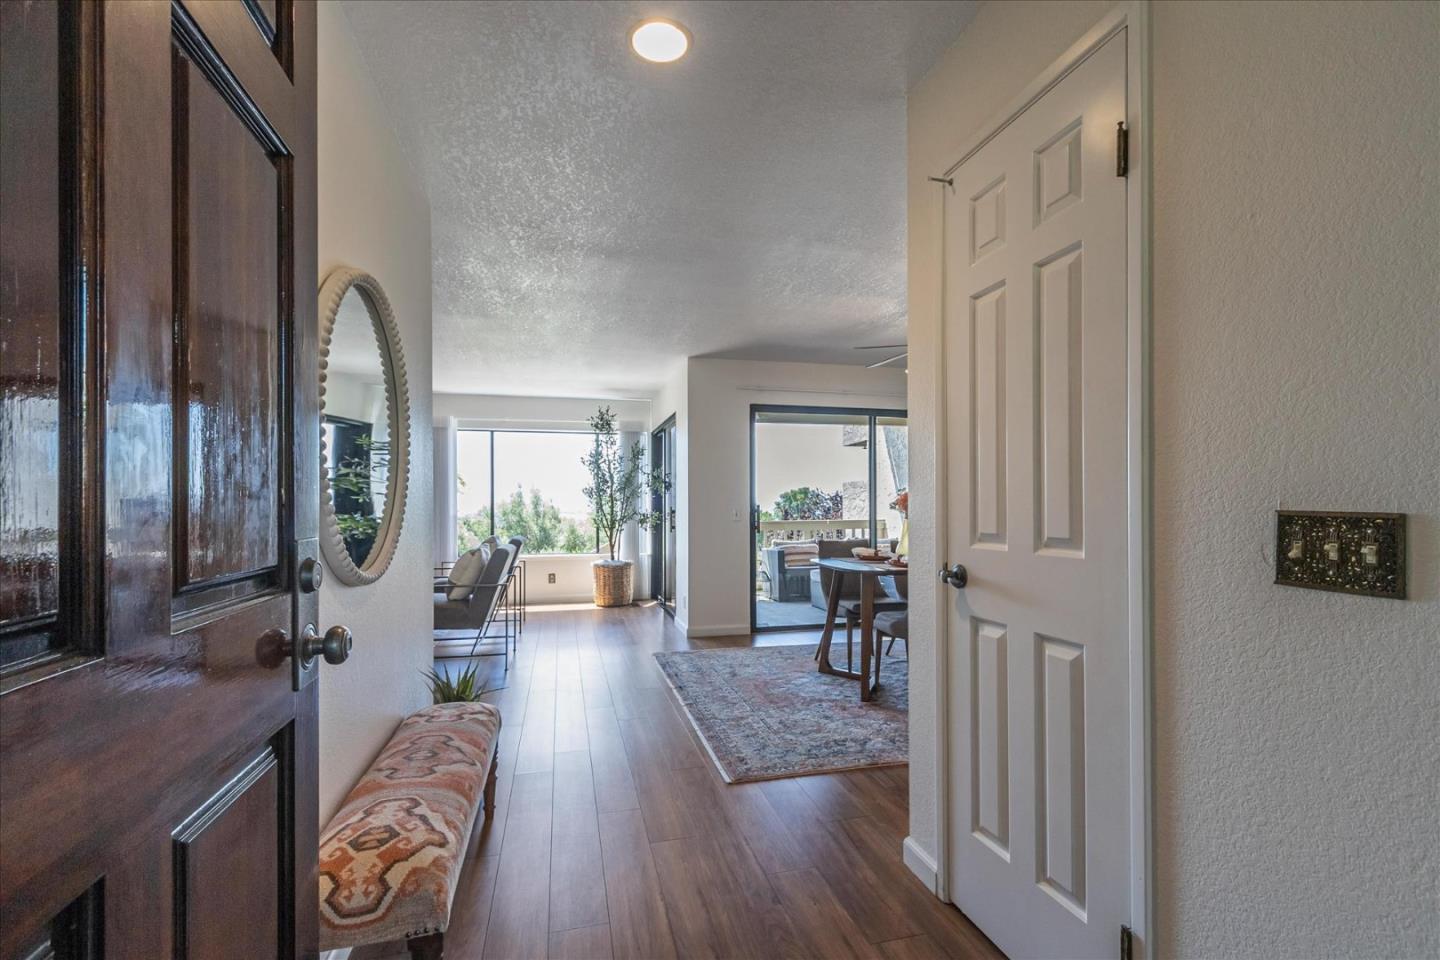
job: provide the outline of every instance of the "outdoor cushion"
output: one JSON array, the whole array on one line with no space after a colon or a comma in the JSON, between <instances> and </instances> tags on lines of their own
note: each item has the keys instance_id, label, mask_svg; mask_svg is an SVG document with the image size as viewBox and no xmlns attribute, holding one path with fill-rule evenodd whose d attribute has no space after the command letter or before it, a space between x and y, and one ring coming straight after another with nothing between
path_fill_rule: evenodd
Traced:
<instances>
[{"instance_id":1,"label":"outdoor cushion","mask_svg":"<svg viewBox=\"0 0 1440 960\"><path fill-rule=\"evenodd\" d=\"M787 545L781 548L785 558L785 565L790 566L804 566L813 565L818 556L818 548L816 544Z\"/></svg>"},{"instance_id":2,"label":"outdoor cushion","mask_svg":"<svg viewBox=\"0 0 1440 960\"><path fill-rule=\"evenodd\" d=\"M462 601L468 599L488 558L488 552L482 547L467 552L460 557L452 568L449 577L450 588L448 592L448 599Z\"/></svg>"},{"instance_id":3,"label":"outdoor cushion","mask_svg":"<svg viewBox=\"0 0 1440 960\"><path fill-rule=\"evenodd\" d=\"M493 749L500 724L499 709L487 703L448 703L429 706L406 719L322 833L319 857L320 950L427 935L445 931L469 839L488 776Z\"/></svg>"}]
</instances>

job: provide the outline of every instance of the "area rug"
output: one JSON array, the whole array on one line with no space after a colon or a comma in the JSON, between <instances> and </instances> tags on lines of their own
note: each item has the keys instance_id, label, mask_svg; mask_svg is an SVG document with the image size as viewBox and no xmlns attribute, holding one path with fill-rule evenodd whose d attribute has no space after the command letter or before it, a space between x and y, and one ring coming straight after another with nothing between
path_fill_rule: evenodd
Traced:
<instances>
[{"instance_id":1,"label":"area rug","mask_svg":"<svg viewBox=\"0 0 1440 960\"><path fill-rule=\"evenodd\" d=\"M904 657L885 657L877 696L866 704L859 700L859 682L817 672L812 645L659 652L654 655L726 782L745 782L899 764L908 762L908 663ZM832 655L843 656L843 646L837 645Z\"/></svg>"}]
</instances>

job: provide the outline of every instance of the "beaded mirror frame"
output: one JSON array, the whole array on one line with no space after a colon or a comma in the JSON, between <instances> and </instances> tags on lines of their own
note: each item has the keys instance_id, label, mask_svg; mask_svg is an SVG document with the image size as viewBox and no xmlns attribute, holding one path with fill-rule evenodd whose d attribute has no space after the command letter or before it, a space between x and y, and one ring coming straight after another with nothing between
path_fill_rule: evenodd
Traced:
<instances>
[{"instance_id":1,"label":"beaded mirror frame","mask_svg":"<svg viewBox=\"0 0 1440 960\"><path fill-rule=\"evenodd\" d=\"M343 265L330 272L322 283L319 298L320 336L320 411L323 419L332 341L341 302L353 290L359 294L368 313L381 350L389 428L389 456L385 508L371 548L362 563L357 564L346 547L337 519L323 430L321 438L321 550L328 567L344 583L354 586L371 584L382 576L392 561L402 531L408 489L411 448L411 424L406 365L398 328L390 302L379 282L367 272Z\"/></svg>"}]
</instances>

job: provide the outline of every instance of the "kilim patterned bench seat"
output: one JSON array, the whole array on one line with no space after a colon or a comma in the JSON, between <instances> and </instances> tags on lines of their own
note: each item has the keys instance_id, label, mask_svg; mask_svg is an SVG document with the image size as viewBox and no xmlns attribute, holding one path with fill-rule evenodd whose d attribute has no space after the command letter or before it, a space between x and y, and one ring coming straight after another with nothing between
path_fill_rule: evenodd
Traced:
<instances>
[{"instance_id":1,"label":"kilim patterned bench seat","mask_svg":"<svg viewBox=\"0 0 1440 960\"><path fill-rule=\"evenodd\" d=\"M487 818L493 811L497 763L496 744L501 721L499 709L487 703L447 703L427 707L406 719L322 833L319 857L319 885L322 950L404 939L414 960L439 960L461 869L480 835L477 813L482 803Z\"/></svg>"}]
</instances>

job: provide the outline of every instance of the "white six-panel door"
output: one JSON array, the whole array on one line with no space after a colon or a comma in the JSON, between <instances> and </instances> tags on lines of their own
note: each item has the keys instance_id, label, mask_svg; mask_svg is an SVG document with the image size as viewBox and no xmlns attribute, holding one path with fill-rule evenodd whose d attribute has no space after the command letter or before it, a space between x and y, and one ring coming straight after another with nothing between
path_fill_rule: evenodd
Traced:
<instances>
[{"instance_id":1,"label":"white six-panel door","mask_svg":"<svg viewBox=\"0 0 1440 960\"><path fill-rule=\"evenodd\" d=\"M955 170L945 201L944 354L949 562L968 567L968 587L941 593L948 606L951 810L949 888L953 901L1011 957L1116 957L1129 903L1126 419L1126 188L1116 169L1116 129L1126 117L1126 31L1122 29Z\"/></svg>"}]
</instances>

